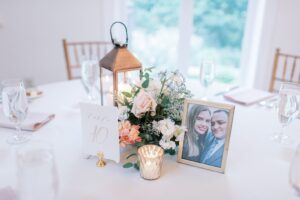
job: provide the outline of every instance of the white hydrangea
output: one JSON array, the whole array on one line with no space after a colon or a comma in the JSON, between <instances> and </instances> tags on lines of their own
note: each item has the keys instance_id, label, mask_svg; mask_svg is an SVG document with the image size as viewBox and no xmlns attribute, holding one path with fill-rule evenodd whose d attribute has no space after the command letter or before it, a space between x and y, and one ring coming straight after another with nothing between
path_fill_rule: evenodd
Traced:
<instances>
[{"instance_id":1,"label":"white hydrangea","mask_svg":"<svg viewBox=\"0 0 300 200\"><path fill-rule=\"evenodd\" d=\"M162 148L166 150L169 149L175 149L176 147L176 145L174 141L167 140L161 139L159 143Z\"/></svg>"},{"instance_id":2,"label":"white hydrangea","mask_svg":"<svg viewBox=\"0 0 300 200\"><path fill-rule=\"evenodd\" d=\"M154 123L153 126L162 133L163 137L166 138L171 139L173 137L176 130L176 126L174 122L171 119L167 118L168 119L161 120L157 122L157 124Z\"/></svg>"}]
</instances>

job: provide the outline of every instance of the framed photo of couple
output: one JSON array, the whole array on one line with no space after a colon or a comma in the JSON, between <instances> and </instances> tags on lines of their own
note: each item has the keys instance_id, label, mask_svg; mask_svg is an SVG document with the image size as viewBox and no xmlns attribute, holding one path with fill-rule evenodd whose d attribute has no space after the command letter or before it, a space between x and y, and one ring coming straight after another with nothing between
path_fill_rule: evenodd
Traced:
<instances>
[{"instance_id":1,"label":"framed photo of couple","mask_svg":"<svg viewBox=\"0 0 300 200\"><path fill-rule=\"evenodd\" d=\"M216 103L205 101L189 99L185 100L182 124L186 126L187 130L185 134L184 139L179 146L178 156L177 160L179 162L215 171L224 173L225 169L230 137L235 106L221 103Z\"/></svg>"}]
</instances>

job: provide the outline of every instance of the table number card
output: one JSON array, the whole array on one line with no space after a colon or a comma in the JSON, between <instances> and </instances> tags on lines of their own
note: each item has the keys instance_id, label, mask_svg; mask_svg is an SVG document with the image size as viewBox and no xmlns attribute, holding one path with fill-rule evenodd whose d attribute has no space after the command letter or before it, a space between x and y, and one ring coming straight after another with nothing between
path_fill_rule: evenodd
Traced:
<instances>
[{"instance_id":1,"label":"table number card","mask_svg":"<svg viewBox=\"0 0 300 200\"><path fill-rule=\"evenodd\" d=\"M100 106L99 104L89 103L80 103L81 114L83 143L83 152L87 155L95 155L99 152L103 153L105 159L109 159L119 163L120 159L119 140L118 125L118 111L116 107L110 106Z\"/></svg>"}]
</instances>

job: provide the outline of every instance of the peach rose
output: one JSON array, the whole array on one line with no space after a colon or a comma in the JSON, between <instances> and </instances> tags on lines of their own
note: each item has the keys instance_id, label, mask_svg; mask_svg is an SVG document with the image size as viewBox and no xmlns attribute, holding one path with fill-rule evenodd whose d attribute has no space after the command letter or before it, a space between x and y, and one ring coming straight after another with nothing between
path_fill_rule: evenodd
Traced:
<instances>
[{"instance_id":1,"label":"peach rose","mask_svg":"<svg viewBox=\"0 0 300 200\"><path fill-rule=\"evenodd\" d=\"M134 99L133 106L131 111L137 118L141 118L146 112L151 112L151 115L155 115L156 108L157 104L153 97L149 94L143 90L142 89Z\"/></svg>"}]
</instances>

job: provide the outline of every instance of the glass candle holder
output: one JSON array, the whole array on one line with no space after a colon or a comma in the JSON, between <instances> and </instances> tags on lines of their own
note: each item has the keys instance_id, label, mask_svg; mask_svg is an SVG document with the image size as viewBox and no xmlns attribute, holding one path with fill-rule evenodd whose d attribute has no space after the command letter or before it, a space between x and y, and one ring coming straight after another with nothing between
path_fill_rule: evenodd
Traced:
<instances>
[{"instance_id":1,"label":"glass candle holder","mask_svg":"<svg viewBox=\"0 0 300 200\"><path fill-rule=\"evenodd\" d=\"M156 145L144 145L138 149L138 155L140 163L140 173L141 177L148 180L152 180L160 178L162 163L164 152L164 150L160 147Z\"/></svg>"}]
</instances>

